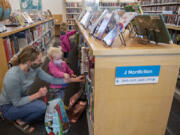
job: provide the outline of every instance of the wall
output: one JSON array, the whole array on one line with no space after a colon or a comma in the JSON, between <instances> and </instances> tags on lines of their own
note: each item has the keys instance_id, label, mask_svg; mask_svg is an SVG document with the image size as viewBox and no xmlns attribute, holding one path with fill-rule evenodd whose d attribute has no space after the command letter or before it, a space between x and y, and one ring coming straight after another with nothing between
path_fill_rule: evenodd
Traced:
<instances>
[{"instance_id":1,"label":"wall","mask_svg":"<svg viewBox=\"0 0 180 135\"><path fill-rule=\"evenodd\" d=\"M65 8L64 0L42 0L42 10L45 11L48 9L50 9L53 15L54 14L62 14L63 16L63 21L65 21L65 10L64 6ZM10 4L11 4L12 8L13 11L18 10L20 10L20 0L9 0Z\"/></svg>"}]
</instances>

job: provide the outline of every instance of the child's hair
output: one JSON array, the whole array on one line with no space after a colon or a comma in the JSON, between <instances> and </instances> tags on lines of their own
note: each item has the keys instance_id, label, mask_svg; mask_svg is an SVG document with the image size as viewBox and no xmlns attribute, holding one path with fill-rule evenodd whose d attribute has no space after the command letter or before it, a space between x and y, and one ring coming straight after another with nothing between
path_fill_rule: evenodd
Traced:
<instances>
[{"instance_id":1,"label":"child's hair","mask_svg":"<svg viewBox=\"0 0 180 135\"><path fill-rule=\"evenodd\" d=\"M63 22L60 26L60 31L61 35L62 33L67 31L67 27L68 27L67 23Z\"/></svg>"},{"instance_id":2,"label":"child's hair","mask_svg":"<svg viewBox=\"0 0 180 135\"><path fill-rule=\"evenodd\" d=\"M47 52L49 58L53 57L55 53L56 54L61 54L59 55L63 56L63 53L61 47L50 47Z\"/></svg>"}]
</instances>

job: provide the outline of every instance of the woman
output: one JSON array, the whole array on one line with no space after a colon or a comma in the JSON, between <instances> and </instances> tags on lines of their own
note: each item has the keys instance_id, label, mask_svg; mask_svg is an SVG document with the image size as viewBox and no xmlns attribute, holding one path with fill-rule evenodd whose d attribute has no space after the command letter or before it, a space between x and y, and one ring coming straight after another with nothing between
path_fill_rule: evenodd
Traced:
<instances>
[{"instance_id":1,"label":"woman","mask_svg":"<svg viewBox=\"0 0 180 135\"><path fill-rule=\"evenodd\" d=\"M65 79L67 80L55 78L51 76L42 70L40 66L42 62L42 54L40 50L36 47L34 46L27 46L15 57L14 58L11 63L12 63L13 67L9 69L4 78L2 92L0 96L0 110L1 110L4 117L9 120L15 120L15 125L23 131L23 132L30 133L35 129L27 123L29 123L34 120L43 119L44 117L45 112L46 108L46 104L43 101L37 100L41 97L45 96L47 93L47 88L45 87L41 87L35 94L29 95L26 94L28 89L30 88L34 81L36 77L37 77L43 80L52 84L63 84L71 82L79 82L83 81L83 77L81 76L80 76L76 78Z\"/></svg>"}]
</instances>

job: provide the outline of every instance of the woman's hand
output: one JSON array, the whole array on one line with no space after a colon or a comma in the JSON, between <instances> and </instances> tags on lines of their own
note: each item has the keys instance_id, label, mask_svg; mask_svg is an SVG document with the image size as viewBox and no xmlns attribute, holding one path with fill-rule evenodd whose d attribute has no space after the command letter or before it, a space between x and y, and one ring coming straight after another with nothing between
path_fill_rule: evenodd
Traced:
<instances>
[{"instance_id":1,"label":"woman's hand","mask_svg":"<svg viewBox=\"0 0 180 135\"><path fill-rule=\"evenodd\" d=\"M75 78L64 79L65 84L66 83L75 82L84 82L85 81L85 77L82 75L79 76Z\"/></svg>"},{"instance_id":2,"label":"woman's hand","mask_svg":"<svg viewBox=\"0 0 180 135\"><path fill-rule=\"evenodd\" d=\"M75 78L70 78L70 82L84 82L85 81L85 77L82 75L79 76Z\"/></svg>"},{"instance_id":3,"label":"woman's hand","mask_svg":"<svg viewBox=\"0 0 180 135\"><path fill-rule=\"evenodd\" d=\"M46 87L41 87L38 92L39 97L41 97L46 96L46 95L48 91Z\"/></svg>"},{"instance_id":4,"label":"woman's hand","mask_svg":"<svg viewBox=\"0 0 180 135\"><path fill-rule=\"evenodd\" d=\"M46 96L46 95L48 91L46 87L42 87L37 91L39 92L35 92L37 93L31 95L30 97L30 101L32 101L44 96Z\"/></svg>"}]
</instances>

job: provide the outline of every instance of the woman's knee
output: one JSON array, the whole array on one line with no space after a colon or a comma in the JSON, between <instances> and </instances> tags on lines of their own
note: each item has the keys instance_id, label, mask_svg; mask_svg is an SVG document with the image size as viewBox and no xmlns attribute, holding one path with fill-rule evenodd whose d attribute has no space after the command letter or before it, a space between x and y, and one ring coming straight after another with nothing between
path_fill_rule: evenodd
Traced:
<instances>
[{"instance_id":1,"label":"woman's knee","mask_svg":"<svg viewBox=\"0 0 180 135\"><path fill-rule=\"evenodd\" d=\"M33 101L33 104L32 109L33 109L39 112L45 113L46 107L46 106L45 102L44 102L40 100L37 100Z\"/></svg>"}]
</instances>

